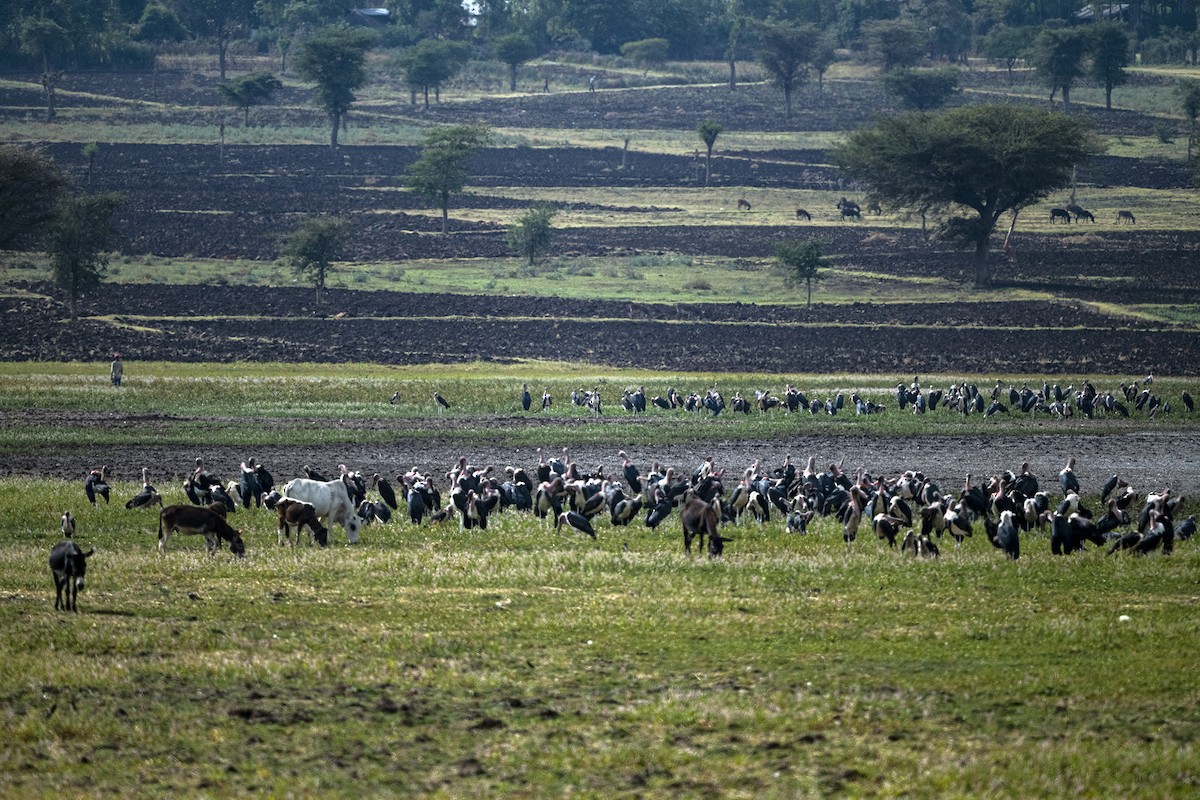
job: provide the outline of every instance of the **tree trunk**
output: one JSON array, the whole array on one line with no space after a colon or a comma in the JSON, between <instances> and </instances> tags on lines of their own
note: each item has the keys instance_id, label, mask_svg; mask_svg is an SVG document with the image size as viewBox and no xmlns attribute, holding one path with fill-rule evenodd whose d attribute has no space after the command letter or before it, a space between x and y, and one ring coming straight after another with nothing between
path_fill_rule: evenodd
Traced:
<instances>
[{"instance_id":1,"label":"tree trunk","mask_svg":"<svg viewBox=\"0 0 1200 800\"><path fill-rule=\"evenodd\" d=\"M228 45L228 39L222 36L218 36L219 75L220 80L223 84L226 80L226 57Z\"/></svg>"},{"instance_id":2,"label":"tree trunk","mask_svg":"<svg viewBox=\"0 0 1200 800\"><path fill-rule=\"evenodd\" d=\"M330 115L332 119L331 140L331 149L336 151L338 144L338 134L341 122L340 114L334 113Z\"/></svg>"},{"instance_id":3,"label":"tree trunk","mask_svg":"<svg viewBox=\"0 0 1200 800\"><path fill-rule=\"evenodd\" d=\"M811 310L811 303L812 281L811 277L806 279L807 287L807 308Z\"/></svg>"},{"instance_id":4,"label":"tree trunk","mask_svg":"<svg viewBox=\"0 0 1200 800\"><path fill-rule=\"evenodd\" d=\"M444 234L448 233L448 192L442 192L442 202L441 206L442 210L442 233Z\"/></svg>"},{"instance_id":5,"label":"tree trunk","mask_svg":"<svg viewBox=\"0 0 1200 800\"><path fill-rule=\"evenodd\" d=\"M1106 83L1105 89L1106 95L1106 111L1112 111L1111 96L1113 88L1111 83Z\"/></svg>"},{"instance_id":6,"label":"tree trunk","mask_svg":"<svg viewBox=\"0 0 1200 800\"><path fill-rule=\"evenodd\" d=\"M708 147L706 154L706 162L705 185L707 188L710 184L711 168L711 160L712 148Z\"/></svg>"},{"instance_id":7,"label":"tree trunk","mask_svg":"<svg viewBox=\"0 0 1200 800\"><path fill-rule=\"evenodd\" d=\"M77 313L77 299L75 293L71 292L68 296L68 307L71 321L73 322L77 321L78 314Z\"/></svg>"},{"instance_id":8,"label":"tree trunk","mask_svg":"<svg viewBox=\"0 0 1200 800\"><path fill-rule=\"evenodd\" d=\"M974 256L975 276L975 288L985 288L991 285L991 266L988 256L989 235L982 235L977 239Z\"/></svg>"},{"instance_id":9,"label":"tree trunk","mask_svg":"<svg viewBox=\"0 0 1200 800\"><path fill-rule=\"evenodd\" d=\"M509 64L510 74L509 72L510 82L510 92L516 92L517 68L517 64Z\"/></svg>"},{"instance_id":10,"label":"tree trunk","mask_svg":"<svg viewBox=\"0 0 1200 800\"><path fill-rule=\"evenodd\" d=\"M1063 114L1070 114L1069 98L1070 96L1070 87L1064 85L1062 88L1063 110Z\"/></svg>"},{"instance_id":11,"label":"tree trunk","mask_svg":"<svg viewBox=\"0 0 1200 800\"><path fill-rule=\"evenodd\" d=\"M244 114L244 121L243 128L249 128L248 116L249 110L249 105L243 108Z\"/></svg>"},{"instance_id":12,"label":"tree trunk","mask_svg":"<svg viewBox=\"0 0 1200 800\"><path fill-rule=\"evenodd\" d=\"M736 59L731 57L728 62L729 68L729 91L735 91L737 86L736 65Z\"/></svg>"},{"instance_id":13,"label":"tree trunk","mask_svg":"<svg viewBox=\"0 0 1200 800\"><path fill-rule=\"evenodd\" d=\"M784 87L785 103L785 121L790 122L792 115L791 88L789 87Z\"/></svg>"},{"instance_id":14,"label":"tree trunk","mask_svg":"<svg viewBox=\"0 0 1200 800\"><path fill-rule=\"evenodd\" d=\"M429 86L425 84L423 88L424 107L427 111L429 108Z\"/></svg>"}]
</instances>

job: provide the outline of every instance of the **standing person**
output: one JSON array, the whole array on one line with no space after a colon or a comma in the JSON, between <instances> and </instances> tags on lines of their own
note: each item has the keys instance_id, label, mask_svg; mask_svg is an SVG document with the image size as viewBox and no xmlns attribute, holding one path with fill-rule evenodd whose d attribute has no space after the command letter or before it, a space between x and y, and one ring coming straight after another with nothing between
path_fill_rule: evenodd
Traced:
<instances>
[{"instance_id":1,"label":"standing person","mask_svg":"<svg viewBox=\"0 0 1200 800\"><path fill-rule=\"evenodd\" d=\"M110 367L110 376L112 384L117 387L121 386L123 375L123 363L120 359L120 354L116 353Z\"/></svg>"}]
</instances>

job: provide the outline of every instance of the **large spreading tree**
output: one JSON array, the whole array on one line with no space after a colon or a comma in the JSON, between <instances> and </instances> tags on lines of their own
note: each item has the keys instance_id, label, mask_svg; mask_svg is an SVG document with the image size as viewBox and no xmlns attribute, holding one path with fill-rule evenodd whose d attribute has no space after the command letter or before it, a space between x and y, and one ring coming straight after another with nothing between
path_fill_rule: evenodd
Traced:
<instances>
[{"instance_id":1,"label":"large spreading tree","mask_svg":"<svg viewBox=\"0 0 1200 800\"><path fill-rule=\"evenodd\" d=\"M509 67L509 85L511 93L516 91L517 71L519 66L533 58L537 52L534 42L527 36L521 33L511 33L499 37L493 42L493 47L496 57Z\"/></svg>"},{"instance_id":2,"label":"large spreading tree","mask_svg":"<svg viewBox=\"0 0 1200 800\"><path fill-rule=\"evenodd\" d=\"M1130 38L1121 25L1114 22L1101 22L1093 25L1090 30L1091 38L1090 46L1091 56L1089 73L1094 80L1105 88L1106 109L1111 111L1112 105L1111 100L1113 88L1123 84L1128 80L1127 68L1130 62Z\"/></svg>"},{"instance_id":3,"label":"large spreading tree","mask_svg":"<svg viewBox=\"0 0 1200 800\"><path fill-rule=\"evenodd\" d=\"M275 92L283 88L282 81L272 73L265 71L260 71L241 76L227 83L221 84L217 87L225 100L243 111L243 126L249 128L249 109L254 106L266 104Z\"/></svg>"},{"instance_id":4,"label":"large spreading tree","mask_svg":"<svg viewBox=\"0 0 1200 800\"><path fill-rule=\"evenodd\" d=\"M821 34L814 25L793 25L782 23L756 23L754 27L756 42L756 55L758 62L784 92L785 108L785 119L791 121L793 91L807 79L808 67Z\"/></svg>"},{"instance_id":5,"label":"large spreading tree","mask_svg":"<svg viewBox=\"0 0 1200 800\"><path fill-rule=\"evenodd\" d=\"M1070 113L1070 91L1074 84L1087 73L1085 61L1091 45L1090 36L1085 30L1074 28L1046 28L1041 31L1033 42L1029 57L1029 62L1036 74L1051 90L1050 100L1052 105L1055 92L1062 90L1063 112Z\"/></svg>"},{"instance_id":6,"label":"large spreading tree","mask_svg":"<svg viewBox=\"0 0 1200 800\"><path fill-rule=\"evenodd\" d=\"M281 258L291 268L297 276L310 282L314 287L318 304L335 260L349 235L351 228L349 220L337 217L317 216L303 219L299 226L285 237L282 244Z\"/></svg>"},{"instance_id":7,"label":"large spreading tree","mask_svg":"<svg viewBox=\"0 0 1200 800\"><path fill-rule=\"evenodd\" d=\"M295 60L296 71L306 80L316 83L317 100L331 119L331 148L337 150L338 134L343 118L356 98L354 92L366 82L366 53L377 40L373 33L364 29L338 26L322 30L304 42Z\"/></svg>"},{"instance_id":8,"label":"large spreading tree","mask_svg":"<svg viewBox=\"0 0 1200 800\"><path fill-rule=\"evenodd\" d=\"M448 210L450 196L462 191L468 176L467 159L487 142L488 132L486 128L470 125L459 125L434 129L425 135L420 157L406 168L405 184L418 195L437 204L442 213L442 233L448 232Z\"/></svg>"},{"instance_id":9,"label":"large spreading tree","mask_svg":"<svg viewBox=\"0 0 1200 800\"><path fill-rule=\"evenodd\" d=\"M834 151L835 161L852 176L868 184L873 195L897 207L917 210L941 210L951 215L944 228L947 235L973 247L975 256L975 284L982 287L991 283L991 266L988 257L990 237L1002 215L1021 209L1071 184L1075 167L1104 148L1086 122L1050 111L1009 105L975 105L933 114L914 112L879 120L874 126L853 132L845 143Z\"/></svg>"},{"instance_id":10,"label":"large spreading tree","mask_svg":"<svg viewBox=\"0 0 1200 800\"><path fill-rule=\"evenodd\" d=\"M100 284L104 277L108 262L108 255L116 232L112 216L125 199L120 193L107 193L102 195L66 196L60 201L50 230L47 250L52 264L55 285L66 293L71 320L77 319L77 306L79 298Z\"/></svg>"}]
</instances>

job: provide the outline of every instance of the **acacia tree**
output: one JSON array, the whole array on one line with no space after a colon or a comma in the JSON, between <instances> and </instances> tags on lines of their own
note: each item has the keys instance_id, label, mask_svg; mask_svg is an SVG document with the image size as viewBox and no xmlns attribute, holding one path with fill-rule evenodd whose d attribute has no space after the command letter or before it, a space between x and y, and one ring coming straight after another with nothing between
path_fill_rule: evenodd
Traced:
<instances>
[{"instance_id":1,"label":"acacia tree","mask_svg":"<svg viewBox=\"0 0 1200 800\"><path fill-rule=\"evenodd\" d=\"M208 30L217 48L219 79L223 83L226 79L228 47L234 38L247 32L251 25L254 15L255 0L189 0L189 2L180 4L179 8L188 12L187 24L190 29L197 32Z\"/></svg>"},{"instance_id":2,"label":"acacia tree","mask_svg":"<svg viewBox=\"0 0 1200 800\"><path fill-rule=\"evenodd\" d=\"M705 173L705 186L709 186L711 173L711 158L713 149L718 136L723 131L723 127L718 122L711 120L704 120L698 124L696 129L697 133L706 146Z\"/></svg>"},{"instance_id":3,"label":"acacia tree","mask_svg":"<svg viewBox=\"0 0 1200 800\"><path fill-rule=\"evenodd\" d=\"M1007 72L1009 85L1013 82L1013 71L1017 63L1024 58L1033 35L1032 29L1028 27L1020 27L998 26L983 37L980 46L980 52L986 58L1003 64Z\"/></svg>"},{"instance_id":4,"label":"acacia tree","mask_svg":"<svg viewBox=\"0 0 1200 800\"><path fill-rule=\"evenodd\" d=\"M57 86L63 78L63 71L54 68L58 59L64 56L71 50L72 42L71 33L52 19L44 17L27 17L21 21L18 34L21 50L25 53L40 59L43 66L43 72L41 78L46 106L46 121L51 123L56 115L55 103Z\"/></svg>"},{"instance_id":5,"label":"acacia tree","mask_svg":"<svg viewBox=\"0 0 1200 800\"><path fill-rule=\"evenodd\" d=\"M1050 101L1052 105L1055 92L1061 89L1064 113L1070 113L1070 92L1074 83L1085 74L1084 60L1089 50L1089 35L1083 29L1047 28L1042 30L1034 40L1030 54L1030 63L1041 80L1051 88Z\"/></svg>"},{"instance_id":6,"label":"acacia tree","mask_svg":"<svg viewBox=\"0 0 1200 800\"><path fill-rule=\"evenodd\" d=\"M1187 159L1189 163L1192 159L1193 144L1196 138L1197 126L1197 121L1200 117L1200 81L1190 80L1185 80L1180 82L1177 88L1182 109L1189 122L1189 126L1187 150Z\"/></svg>"},{"instance_id":7,"label":"acacia tree","mask_svg":"<svg viewBox=\"0 0 1200 800\"><path fill-rule=\"evenodd\" d=\"M832 153L836 162L853 177L869 184L872 194L897 207L917 211L942 210L951 215L943 227L944 235L974 247L975 283L982 288L991 282L991 267L987 257L990 237L1002 215L1029 205L1071 184L1075 166L1104 149L1087 122L1045 110L1003 105L976 105L930 114L916 112L880 119L873 127L857 130Z\"/></svg>"},{"instance_id":8,"label":"acacia tree","mask_svg":"<svg viewBox=\"0 0 1200 800\"><path fill-rule=\"evenodd\" d=\"M791 121L792 93L807 77L807 68L820 34L815 26L761 23L755 23L754 30L757 41L756 53L758 61L784 92L785 106L785 120Z\"/></svg>"},{"instance_id":9,"label":"acacia tree","mask_svg":"<svg viewBox=\"0 0 1200 800\"><path fill-rule=\"evenodd\" d=\"M113 214L124 201L123 195L115 192L100 195L66 196L60 201L54 220L51 225L47 250L51 260L55 285L67 294L71 320L76 320L78 299L101 283L108 263L108 253L115 235Z\"/></svg>"},{"instance_id":10,"label":"acacia tree","mask_svg":"<svg viewBox=\"0 0 1200 800\"><path fill-rule=\"evenodd\" d=\"M0 250L13 249L16 245L35 242L54 220L59 200L68 183L67 177L52 159L44 151L4 144L0 149Z\"/></svg>"},{"instance_id":11,"label":"acacia tree","mask_svg":"<svg viewBox=\"0 0 1200 800\"><path fill-rule=\"evenodd\" d=\"M666 38L651 38L627 42L621 45L620 50L622 56L635 62L644 69L644 74L648 73L650 67L659 65L665 62L667 58L670 44Z\"/></svg>"},{"instance_id":12,"label":"acacia tree","mask_svg":"<svg viewBox=\"0 0 1200 800\"><path fill-rule=\"evenodd\" d=\"M555 208L549 203L539 203L530 207L507 231L506 236L509 246L528 259L528 263L532 267L538 257L547 252L552 242L554 233L551 221L556 212Z\"/></svg>"},{"instance_id":13,"label":"acacia tree","mask_svg":"<svg viewBox=\"0 0 1200 800\"><path fill-rule=\"evenodd\" d=\"M884 72L900 67L912 66L918 62L926 52L926 32L917 27L915 23L904 20L875 20L862 26L864 37L868 43L868 48L875 60L880 63Z\"/></svg>"},{"instance_id":14,"label":"acacia tree","mask_svg":"<svg viewBox=\"0 0 1200 800\"><path fill-rule=\"evenodd\" d=\"M284 238L281 254L284 263L291 267L296 275L310 282L315 287L317 304L321 302L321 293L324 288L333 263L349 235L351 226L349 220L336 217L319 216L305 218L296 229Z\"/></svg>"},{"instance_id":15,"label":"acacia tree","mask_svg":"<svg viewBox=\"0 0 1200 800\"><path fill-rule=\"evenodd\" d=\"M448 209L450 196L462 191L468 176L466 163L468 158L485 144L488 136L487 129L479 126L461 125L434 129L425 135L420 157L405 169L405 182L408 188L427 200L437 203L442 212L442 233L448 232Z\"/></svg>"},{"instance_id":16,"label":"acacia tree","mask_svg":"<svg viewBox=\"0 0 1200 800\"><path fill-rule=\"evenodd\" d=\"M807 288L807 306L811 309L812 282L822 278L819 271L826 263L821 244L814 241L785 241L775 244L775 258L779 269L783 272L785 281L789 284L805 283Z\"/></svg>"},{"instance_id":17,"label":"acacia tree","mask_svg":"<svg viewBox=\"0 0 1200 800\"><path fill-rule=\"evenodd\" d=\"M1098 83L1105 86L1106 110L1112 110L1111 99L1113 88L1123 84L1128 80L1128 74L1130 39L1121 25L1114 22L1099 22L1090 27L1090 48L1091 56L1089 74Z\"/></svg>"},{"instance_id":18,"label":"acacia tree","mask_svg":"<svg viewBox=\"0 0 1200 800\"><path fill-rule=\"evenodd\" d=\"M270 72L262 71L241 76L218 87L225 100L243 111L243 127L249 127L248 114L251 107L267 103L275 92L281 89L283 85L281 80Z\"/></svg>"},{"instance_id":19,"label":"acacia tree","mask_svg":"<svg viewBox=\"0 0 1200 800\"><path fill-rule=\"evenodd\" d=\"M881 75L881 82L886 93L897 98L905 108L920 111L928 111L943 106L958 89L959 73L955 68L926 69L906 68L897 68Z\"/></svg>"},{"instance_id":20,"label":"acacia tree","mask_svg":"<svg viewBox=\"0 0 1200 800\"><path fill-rule=\"evenodd\" d=\"M306 80L316 83L317 101L331 118L331 149L336 150L338 134L343 118L356 98L354 92L366 82L366 53L375 44L375 34L362 28L332 27L323 30L304 42L295 59L296 71Z\"/></svg>"},{"instance_id":21,"label":"acacia tree","mask_svg":"<svg viewBox=\"0 0 1200 800\"><path fill-rule=\"evenodd\" d=\"M497 38L493 44L496 57L509 67L509 78L510 92L516 92L517 70L519 66L533 58L537 51L533 42L529 37L519 33L511 33Z\"/></svg>"},{"instance_id":22,"label":"acacia tree","mask_svg":"<svg viewBox=\"0 0 1200 800\"><path fill-rule=\"evenodd\" d=\"M405 72L411 92L412 104L416 104L416 94L418 90L423 92L425 109L429 109L429 96L431 87L440 97L440 85L458 72L469 58L471 48L466 43L434 39L425 39L403 51L395 60L394 64Z\"/></svg>"}]
</instances>

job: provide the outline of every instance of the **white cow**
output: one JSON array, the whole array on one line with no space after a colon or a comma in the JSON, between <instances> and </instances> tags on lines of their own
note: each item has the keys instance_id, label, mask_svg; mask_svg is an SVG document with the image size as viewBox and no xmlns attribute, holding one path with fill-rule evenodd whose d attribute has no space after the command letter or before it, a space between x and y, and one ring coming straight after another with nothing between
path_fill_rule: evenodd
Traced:
<instances>
[{"instance_id":1,"label":"white cow","mask_svg":"<svg viewBox=\"0 0 1200 800\"><path fill-rule=\"evenodd\" d=\"M297 478L286 484L283 489L283 496L312 504L319 519L329 528L335 523L343 525L349 544L357 543L360 527L365 523L356 513L347 488L341 479L324 482L303 478Z\"/></svg>"}]
</instances>

